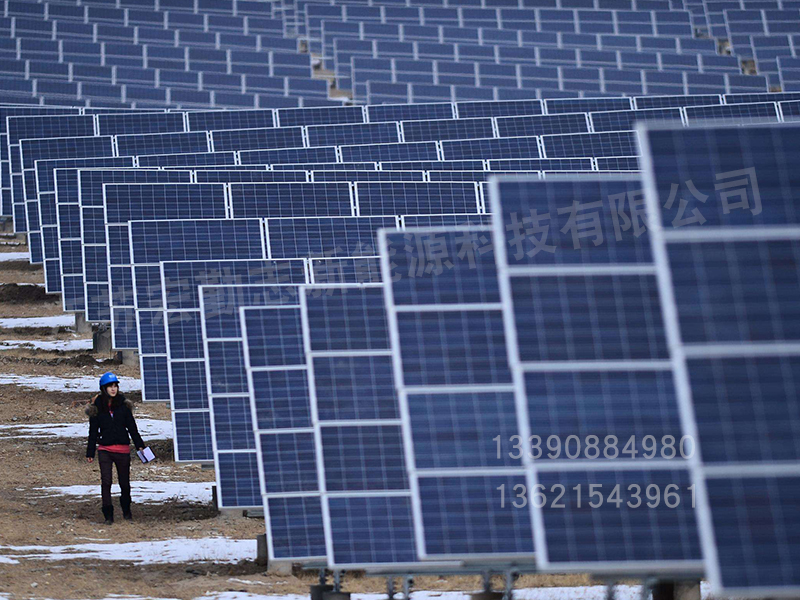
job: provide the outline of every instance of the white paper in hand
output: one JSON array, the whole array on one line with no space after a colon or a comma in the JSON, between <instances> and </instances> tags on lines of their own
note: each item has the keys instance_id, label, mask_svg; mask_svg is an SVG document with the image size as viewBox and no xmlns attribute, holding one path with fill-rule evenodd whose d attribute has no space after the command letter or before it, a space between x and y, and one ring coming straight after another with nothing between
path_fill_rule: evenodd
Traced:
<instances>
[{"instance_id":1,"label":"white paper in hand","mask_svg":"<svg viewBox=\"0 0 800 600\"><path fill-rule=\"evenodd\" d=\"M144 449L137 451L137 454L142 462L142 463L146 463L151 461L155 459L155 455L149 447L145 447Z\"/></svg>"}]
</instances>

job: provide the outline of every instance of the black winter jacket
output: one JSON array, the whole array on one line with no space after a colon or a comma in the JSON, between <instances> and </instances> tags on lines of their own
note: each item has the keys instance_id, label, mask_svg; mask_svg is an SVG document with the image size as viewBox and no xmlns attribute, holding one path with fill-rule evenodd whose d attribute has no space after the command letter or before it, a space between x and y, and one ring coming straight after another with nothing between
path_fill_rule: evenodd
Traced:
<instances>
[{"instance_id":1,"label":"black winter jacket","mask_svg":"<svg viewBox=\"0 0 800 600\"><path fill-rule=\"evenodd\" d=\"M89 417L89 435L86 453L86 457L93 458L98 444L103 445L129 444L131 437L136 448L143 448L145 445L139 433L133 414L133 404L120 394L115 398L112 417L107 405L102 406L109 401L100 394L86 409L86 413Z\"/></svg>"}]
</instances>

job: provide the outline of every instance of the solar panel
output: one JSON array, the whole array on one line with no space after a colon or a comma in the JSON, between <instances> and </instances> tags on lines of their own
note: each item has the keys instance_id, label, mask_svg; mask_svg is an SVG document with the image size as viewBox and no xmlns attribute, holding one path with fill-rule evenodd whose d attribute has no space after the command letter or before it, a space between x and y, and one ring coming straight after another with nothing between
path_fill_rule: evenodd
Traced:
<instances>
[{"instance_id":1,"label":"solar panel","mask_svg":"<svg viewBox=\"0 0 800 600\"><path fill-rule=\"evenodd\" d=\"M635 178L582 179L541 181L518 179L496 180L490 188L500 287L509 359L514 380L519 432L526 444L523 459L527 472L527 494L542 493L530 506L532 520L539 525L534 536L537 566L543 570L603 573L701 572L702 565L684 432L681 424L653 263L646 236L641 185Z\"/></svg>"},{"instance_id":2,"label":"solar panel","mask_svg":"<svg viewBox=\"0 0 800 600\"><path fill-rule=\"evenodd\" d=\"M497 119L497 126L499 137L530 136L549 134L578 133L591 131L587 113L563 113L565 114L515 117L505 117Z\"/></svg>"},{"instance_id":3,"label":"solar panel","mask_svg":"<svg viewBox=\"0 0 800 600\"><path fill-rule=\"evenodd\" d=\"M479 160L525 158L540 158L539 139L535 136L527 137L499 138L493 139L450 141L441 142L443 156L444 160ZM590 154L583 154L582 156L593 156Z\"/></svg>"},{"instance_id":4,"label":"solar panel","mask_svg":"<svg viewBox=\"0 0 800 600\"><path fill-rule=\"evenodd\" d=\"M517 434L512 379L506 356L497 274L489 229L425 229L381 232L380 246L392 349L395 357L393 370L399 395L404 434L407 441L406 458L414 495L417 550L422 559L497 560L518 561L532 558L533 536L529 511L516 507L499 494L525 485L525 474L519 459L497 451L495 438L511 438Z\"/></svg>"},{"instance_id":5,"label":"solar panel","mask_svg":"<svg viewBox=\"0 0 800 600\"><path fill-rule=\"evenodd\" d=\"M169 370L169 395L176 432L175 439L175 457L177 461L205 461L214 458L211 452L197 453L196 448L213 448L210 427L194 430L188 439L178 435L177 424L184 413L194 415L209 412L205 350L202 332L199 289L200 285L231 284L299 284L307 282L305 264L302 260L284 261L200 261L160 262L161 315L149 308L140 318L149 323L161 321L164 325L165 343L164 348ZM142 353L142 358L158 356ZM152 285L147 294L154 293Z\"/></svg>"},{"instance_id":6,"label":"solar panel","mask_svg":"<svg viewBox=\"0 0 800 600\"><path fill-rule=\"evenodd\" d=\"M425 180L425 171L358 171L338 170L328 171L320 170L311 172L313 182L356 182L360 181L365 182L421 182Z\"/></svg>"},{"instance_id":7,"label":"solar panel","mask_svg":"<svg viewBox=\"0 0 800 600\"><path fill-rule=\"evenodd\" d=\"M700 528L708 577L716 593L760 597L797 594L799 582L796 569L797 541L786 533L797 528L796 493L800 480L796 432L800 426L794 385L797 379L796 318L792 305L799 279L796 266L798 228L793 199L800 187L797 170L796 126L763 126L641 130L647 206L653 225L651 239L682 416L698 443L691 462L693 482L698 488Z\"/></svg>"},{"instance_id":8,"label":"solar panel","mask_svg":"<svg viewBox=\"0 0 800 600\"><path fill-rule=\"evenodd\" d=\"M244 363L242 335L238 319L240 307L268 306L297 303L297 286L275 285L236 285L204 285L198 288L205 361L205 376L218 487L218 508L249 508L262 506L249 396ZM374 258L358 259L336 259L336 265L326 258L315 262L323 264L311 269L311 277L330 283L340 282L379 281L380 271Z\"/></svg>"},{"instance_id":9,"label":"solar panel","mask_svg":"<svg viewBox=\"0 0 800 600\"><path fill-rule=\"evenodd\" d=\"M354 187L359 215L366 216L376 216L380 215L461 213L480 212L480 187L475 183L404 183L383 183L357 182Z\"/></svg>"},{"instance_id":10,"label":"solar panel","mask_svg":"<svg viewBox=\"0 0 800 600\"><path fill-rule=\"evenodd\" d=\"M411 496L404 460L403 441L392 368L392 361L382 284L363 286L333 286L301 288L300 295L304 349L307 362L311 421L316 440L316 467L319 477L328 566L342 567L394 565L416 562Z\"/></svg>"},{"instance_id":11,"label":"solar panel","mask_svg":"<svg viewBox=\"0 0 800 600\"><path fill-rule=\"evenodd\" d=\"M266 259L262 222L257 219L218 219L214 220L188 220L132 221L128 223L132 269L135 289L135 309L140 316L142 308L161 309L162 305L159 263L163 261L258 259ZM143 401L170 401L169 374L165 349L162 355L140 359L143 384ZM144 325L151 334L146 337L140 332L139 348L142 353L146 352L143 341L148 340L149 345L155 349L159 348L159 338L153 336L161 329L161 348L166 346L164 325L162 321L154 324ZM207 421L200 417L198 423L203 426ZM143 328L141 316L138 325ZM159 354L154 350L149 354ZM210 453L210 441L207 448Z\"/></svg>"},{"instance_id":12,"label":"solar panel","mask_svg":"<svg viewBox=\"0 0 800 600\"><path fill-rule=\"evenodd\" d=\"M350 185L346 182L334 183L230 183L232 213L234 217L247 218L260 217L345 216L355 216L355 203Z\"/></svg>"},{"instance_id":13,"label":"solar panel","mask_svg":"<svg viewBox=\"0 0 800 600\"><path fill-rule=\"evenodd\" d=\"M112 293L117 287L132 288L131 252L128 222L141 219L155 220L176 219L221 219L229 216L226 190L223 184L161 183L132 184L102 183L103 209L90 219L82 208L82 219L84 250L84 275L87 303L87 321L112 321L112 347L117 349L138 348L136 329L130 326L136 321L133 317L134 301L132 293L117 300ZM170 172L175 180L182 172Z\"/></svg>"},{"instance_id":14,"label":"solar panel","mask_svg":"<svg viewBox=\"0 0 800 600\"><path fill-rule=\"evenodd\" d=\"M267 219L266 226L269 254L269 258L334 258L372 256L376 255L375 243L377 230L383 227L396 227L398 220L394 215L384 217L333 217L311 218L281 218Z\"/></svg>"},{"instance_id":15,"label":"solar panel","mask_svg":"<svg viewBox=\"0 0 800 600\"><path fill-rule=\"evenodd\" d=\"M586 134L547 135L541 137L543 152L545 158L596 157L633 156L637 154L636 135L634 131L623 131L619 132L590 133Z\"/></svg>"},{"instance_id":16,"label":"solar panel","mask_svg":"<svg viewBox=\"0 0 800 600\"><path fill-rule=\"evenodd\" d=\"M777 104L773 102L765 102L761 103L723 105L717 106L694 106L685 108L687 123L691 125L719 121L734 120L739 123L779 122L779 114Z\"/></svg>"},{"instance_id":17,"label":"solar panel","mask_svg":"<svg viewBox=\"0 0 800 600\"><path fill-rule=\"evenodd\" d=\"M308 390L308 373L304 349L299 305L285 305L280 307L240 308L240 318L260 480L271 559L323 564L326 555L321 502L318 483Z\"/></svg>"},{"instance_id":18,"label":"solar panel","mask_svg":"<svg viewBox=\"0 0 800 600\"><path fill-rule=\"evenodd\" d=\"M410 142L490 138L495 136L492 119L488 118L460 118L458 119L414 121L404 121L400 124L403 134L403 141Z\"/></svg>"}]
</instances>

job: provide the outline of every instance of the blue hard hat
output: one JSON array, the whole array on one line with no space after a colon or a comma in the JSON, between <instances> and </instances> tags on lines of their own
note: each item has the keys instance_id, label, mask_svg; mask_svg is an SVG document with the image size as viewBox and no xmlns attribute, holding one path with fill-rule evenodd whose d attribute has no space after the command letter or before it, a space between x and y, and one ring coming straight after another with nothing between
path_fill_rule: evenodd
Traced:
<instances>
[{"instance_id":1,"label":"blue hard hat","mask_svg":"<svg viewBox=\"0 0 800 600\"><path fill-rule=\"evenodd\" d=\"M119 383L117 376L112 372L107 372L101 376L99 381L99 385L101 389L105 386L111 383Z\"/></svg>"}]
</instances>

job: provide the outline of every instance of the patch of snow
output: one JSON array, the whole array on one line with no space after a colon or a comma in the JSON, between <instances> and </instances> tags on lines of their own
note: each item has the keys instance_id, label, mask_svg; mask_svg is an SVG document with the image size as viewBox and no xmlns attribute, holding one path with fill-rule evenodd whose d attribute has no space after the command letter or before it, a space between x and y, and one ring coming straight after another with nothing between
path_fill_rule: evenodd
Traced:
<instances>
[{"instance_id":1,"label":"patch of snow","mask_svg":"<svg viewBox=\"0 0 800 600\"><path fill-rule=\"evenodd\" d=\"M49 351L77 351L92 350L93 346L93 339L77 339L75 340L59 340L51 341L29 340L10 340L0 341L0 351L7 349L33 349Z\"/></svg>"},{"instance_id":2,"label":"patch of snow","mask_svg":"<svg viewBox=\"0 0 800 600\"><path fill-rule=\"evenodd\" d=\"M66 377L40 376L25 376L13 374L0 374L0 385L17 385L24 388L60 392L82 392L93 393L98 391L98 378L94 376ZM141 379L126 377L120 377L121 388L123 392L128 391L138 391L142 389L142 383Z\"/></svg>"},{"instance_id":3,"label":"patch of snow","mask_svg":"<svg viewBox=\"0 0 800 600\"><path fill-rule=\"evenodd\" d=\"M2 252L0 255L0 262L23 261L30 261L30 256L29 252Z\"/></svg>"},{"instance_id":4,"label":"patch of snow","mask_svg":"<svg viewBox=\"0 0 800 600\"><path fill-rule=\"evenodd\" d=\"M141 565L152 564L201 562L234 563L244 559L253 560L256 555L256 540L238 540L220 537L216 538L186 539L182 538L158 541L136 542L113 544L79 544L64 546L0 546L0 556L21 560L38 560L57 561L78 559L92 560L122 561Z\"/></svg>"},{"instance_id":5,"label":"patch of snow","mask_svg":"<svg viewBox=\"0 0 800 600\"><path fill-rule=\"evenodd\" d=\"M5 556L0 555L0 564L19 564L19 561ZM6 597L5 595L1 594L0 593L0 597Z\"/></svg>"},{"instance_id":6,"label":"patch of snow","mask_svg":"<svg viewBox=\"0 0 800 600\"><path fill-rule=\"evenodd\" d=\"M135 481L131 483L133 501L138 502L149 502L154 503L174 500L201 503L210 503L212 499L211 488L212 482L202 482L198 483L167 481L163 482ZM96 496L100 490L100 485L74 485L72 486L36 488L33 489L40 492L42 497L78 496ZM118 494L120 490L118 484L113 484L112 489L112 494Z\"/></svg>"},{"instance_id":7,"label":"patch of snow","mask_svg":"<svg viewBox=\"0 0 800 600\"><path fill-rule=\"evenodd\" d=\"M29 317L7 318L0 318L0 328L27 328L50 327L74 327L75 323L75 314L66 314L47 317Z\"/></svg>"},{"instance_id":8,"label":"patch of snow","mask_svg":"<svg viewBox=\"0 0 800 600\"><path fill-rule=\"evenodd\" d=\"M47 437L68 438L86 438L88 434L88 421L81 423L62 423L27 425L8 424L0 426L0 437L13 439ZM139 432L146 441L150 439L173 439L172 421L152 419L136 419Z\"/></svg>"}]
</instances>

